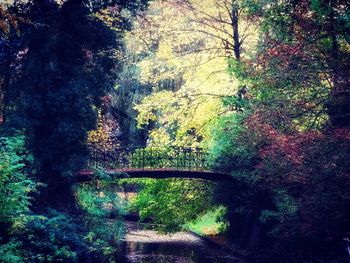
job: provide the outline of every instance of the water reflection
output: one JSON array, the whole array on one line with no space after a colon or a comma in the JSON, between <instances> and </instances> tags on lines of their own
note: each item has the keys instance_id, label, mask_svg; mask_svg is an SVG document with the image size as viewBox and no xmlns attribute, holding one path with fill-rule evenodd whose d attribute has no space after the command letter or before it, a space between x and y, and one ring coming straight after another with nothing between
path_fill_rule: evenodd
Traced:
<instances>
[{"instance_id":1,"label":"water reflection","mask_svg":"<svg viewBox=\"0 0 350 263\"><path fill-rule=\"evenodd\" d=\"M128 230L123 246L123 258L118 260L118 262L129 263L210 263L242 263L245 262L233 256L221 249L215 248L194 235L188 233L180 232L173 235L161 235L154 231L150 230L143 230L132 225L127 224Z\"/></svg>"}]
</instances>

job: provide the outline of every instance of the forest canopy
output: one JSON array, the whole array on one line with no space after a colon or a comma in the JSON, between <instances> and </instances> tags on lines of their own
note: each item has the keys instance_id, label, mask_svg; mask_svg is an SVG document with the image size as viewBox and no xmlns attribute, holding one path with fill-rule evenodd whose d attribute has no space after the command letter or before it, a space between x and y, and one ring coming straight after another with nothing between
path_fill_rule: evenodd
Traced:
<instances>
[{"instance_id":1,"label":"forest canopy","mask_svg":"<svg viewBox=\"0 0 350 263\"><path fill-rule=\"evenodd\" d=\"M104 217L116 217L120 222L125 211L115 189L122 181L112 182L104 167L96 167L93 183L77 186L76 174L89 167L91 152L102 154L108 152L118 153L118 159L127 159L127 154L117 149L184 147L205 151L209 170L224 173L232 178L231 182L214 184L200 181L160 180L129 181L132 187L139 189L133 205L142 218L152 218L163 232L179 231L200 217L217 210L226 235L234 244L259 262L340 262L348 260L345 248L350 244L350 4L345 0L260 1L248 0L108 0L34 0L0 2L0 262L83 262L114 258L116 239L123 237L123 231L117 223L113 229L104 223ZM67 240L61 232L70 236Z\"/></svg>"}]
</instances>

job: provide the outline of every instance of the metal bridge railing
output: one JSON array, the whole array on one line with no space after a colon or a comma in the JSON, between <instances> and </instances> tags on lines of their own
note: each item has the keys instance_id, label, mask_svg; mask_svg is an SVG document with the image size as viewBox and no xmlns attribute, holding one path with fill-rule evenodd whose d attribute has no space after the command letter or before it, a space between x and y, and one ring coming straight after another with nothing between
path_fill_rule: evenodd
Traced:
<instances>
[{"instance_id":1,"label":"metal bridge railing","mask_svg":"<svg viewBox=\"0 0 350 263\"><path fill-rule=\"evenodd\" d=\"M157 147L135 148L116 148L110 149L90 147L89 167L92 168L101 167L105 169L159 169L190 170L207 170L209 166L207 160L207 154L202 148L176 147Z\"/></svg>"}]
</instances>

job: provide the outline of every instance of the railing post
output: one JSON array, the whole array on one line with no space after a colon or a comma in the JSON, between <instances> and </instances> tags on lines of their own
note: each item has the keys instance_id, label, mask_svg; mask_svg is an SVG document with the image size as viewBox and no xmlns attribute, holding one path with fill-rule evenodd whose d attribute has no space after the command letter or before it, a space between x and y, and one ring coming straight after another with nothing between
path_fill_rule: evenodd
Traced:
<instances>
[{"instance_id":1,"label":"railing post","mask_svg":"<svg viewBox=\"0 0 350 263\"><path fill-rule=\"evenodd\" d=\"M208 169L207 154L201 148L193 147L186 147L170 146L161 148L152 146L147 148L126 148L124 149L120 148L108 149L100 147L96 148L89 144L89 155L88 166L89 168L101 166L106 169L112 168L115 169L124 168L157 169L167 168L172 169L193 171L196 170L204 170Z\"/></svg>"},{"instance_id":2,"label":"railing post","mask_svg":"<svg viewBox=\"0 0 350 263\"><path fill-rule=\"evenodd\" d=\"M154 156L153 158L154 154L154 149L152 146L150 150L149 161L149 166L151 169L154 168L155 164L153 160Z\"/></svg>"},{"instance_id":3,"label":"railing post","mask_svg":"<svg viewBox=\"0 0 350 263\"><path fill-rule=\"evenodd\" d=\"M179 169L179 151L178 147L175 147L175 151L176 161L176 168Z\"/></svg>"}]
</instances>

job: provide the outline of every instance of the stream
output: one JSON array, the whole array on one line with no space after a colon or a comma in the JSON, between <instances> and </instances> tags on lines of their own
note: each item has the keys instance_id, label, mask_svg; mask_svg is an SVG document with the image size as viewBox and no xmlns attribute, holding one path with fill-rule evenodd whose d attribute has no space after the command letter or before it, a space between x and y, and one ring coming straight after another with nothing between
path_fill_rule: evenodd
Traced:
<instances>
[{"instance_id":1,"label":"stream","mask_svg":"<svg viewBox=\"0 0 350 263\"><path fill-rule=\"evenodd\" d=\"M125 222L127 231L125 238L123 240L122 250L123 254L122 258L118 258L116 262L131 263L210 263L246 263L243 260L231 255L226 251L217 247L202 239L194 234L186 232L179 232L169 235L164 235L152 230L144 230L140 224L136 222Z\"/></svg>"}]
</instances>

